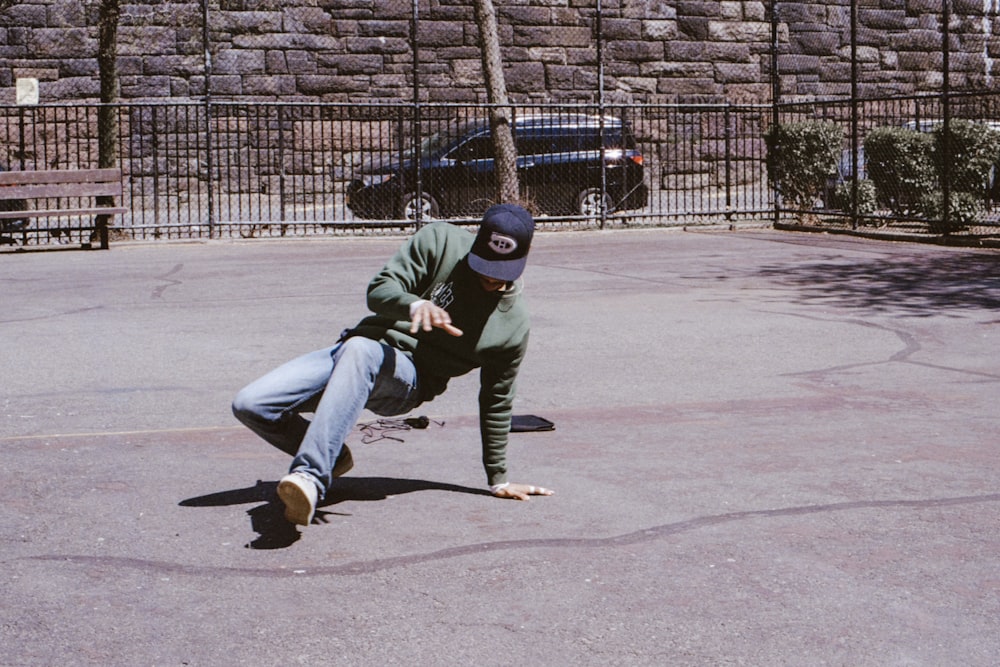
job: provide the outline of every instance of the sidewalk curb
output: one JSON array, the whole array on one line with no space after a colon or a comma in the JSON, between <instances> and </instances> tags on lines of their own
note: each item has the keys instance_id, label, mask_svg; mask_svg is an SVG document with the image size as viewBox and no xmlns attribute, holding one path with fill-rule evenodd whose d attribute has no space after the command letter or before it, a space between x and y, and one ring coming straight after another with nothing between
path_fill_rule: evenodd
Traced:
<instances>
[{"instance_id":1,"label":"sidewalk curb","mask_svg":"<svg viewBox=\"0 0 1000 667\"><path fill-rule=\"evenodd\" d=\"M833 228L800 224L779 222L772 225L775 230L785 231L844 235L875 240L919 243L955 247L1000 249L1000 238L986 238L943 235L924 235L893 232Z\"/></svg>"}]
</instances>

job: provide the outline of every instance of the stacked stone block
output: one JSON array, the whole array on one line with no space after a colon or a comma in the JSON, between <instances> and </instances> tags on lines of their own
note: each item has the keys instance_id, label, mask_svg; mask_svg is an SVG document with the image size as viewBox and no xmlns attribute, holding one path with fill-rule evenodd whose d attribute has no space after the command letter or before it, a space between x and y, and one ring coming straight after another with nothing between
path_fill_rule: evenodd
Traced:
<instances>
[{"instance_id":1,"label":"stacked stone block","mask_svg":"<svg viewBox=\"0 0 1000 667\"><path fill-rule=\"evenodd\" d=\"M412 41L413 2L403 0L208 0L208 59L203 39L201 2L122 0L118 52L122 100L203 97L209 80L211 95L216 99L303 101L412 100L415 55L421 98L430 101L480 102L484 97L477 30L470 2L455 0L423 0L419 3L415 50ZM768 2L757 0L605 0L601 19L605 97L613 101L767 101L770 97L772 26ZM591 0L496 1L510 95L518 102L592 101L597 98L599 77L596 3ZM98 3L63 0L20 0L0 13L0 102L12 102L15 77L38 78L43 101L93 100L98 96L97 43ZM857 58L862 95L934 91L942 85L941 3L926 0L860 1ZM776 2L780 92L789 99L846 95L851 88L850 2ZM993 85L994 60L1000 53L998 17L985 14L982 1L953 0L951 83L955 89L986 89Z\"/></svg>"}]
</instances>

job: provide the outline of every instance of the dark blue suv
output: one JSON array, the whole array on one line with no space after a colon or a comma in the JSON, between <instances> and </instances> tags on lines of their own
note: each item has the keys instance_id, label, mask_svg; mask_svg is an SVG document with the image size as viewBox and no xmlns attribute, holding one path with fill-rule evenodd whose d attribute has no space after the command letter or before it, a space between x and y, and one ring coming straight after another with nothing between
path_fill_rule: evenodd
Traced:
<instances>
[{"instance_id":1,"label":"dark blue suv","mask_svg":"<svg viewBox=\"0 0 1000 667\"><path fill-rule=\"evenodd\" d=\"M619 118L579 114L538 114L517 117L512 125L517 153L517 168L522 197L539 214L596 216L601 208L603 156L605 207L608 212L639 209L647 204L648 188L644 180L643 159L629 125ZM416 220L418 208L422 218L479 216L495 201L494 148L488 121L482 120L452 126L425 139L421 145L421 197L417 194L416 161L412 149L397 158L374 164L356 174L346 190L348 208L359 218Z\"/></svg>"}]
</instances>

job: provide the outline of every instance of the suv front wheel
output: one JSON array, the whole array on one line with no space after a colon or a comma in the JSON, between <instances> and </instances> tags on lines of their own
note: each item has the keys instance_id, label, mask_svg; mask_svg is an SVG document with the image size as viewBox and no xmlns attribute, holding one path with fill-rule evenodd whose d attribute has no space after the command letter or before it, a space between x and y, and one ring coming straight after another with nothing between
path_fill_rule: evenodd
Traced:
<instances>
[{"instance_id":1,"label":"suv front wheel","mask_svg":"<svg viewBox=\"0 0 1000 667\"><path fill-rule=\"evenodd\" d=\"M421 220L426 221L434 219L440 216L438 203L429 193L423 192L418 197L418 193L412 192L404 195L402 199L402 218L408 221L416 221L418 209L419 211Z\"/></svg>"},{"instance_id":2,"label":"suv front wheel","mask_svg":"<svg viewBox=\"0 0 1000 667\"><path fill-rule=\"evenodd\" d=\"M601 188L587 188L579 193L577 200L577 211L580 216L597 217L601 214L602 203ZM604 194L603 200L605 209L607 213L611 213L613 209L611 198Z\"/></svg>"}]
</instances>

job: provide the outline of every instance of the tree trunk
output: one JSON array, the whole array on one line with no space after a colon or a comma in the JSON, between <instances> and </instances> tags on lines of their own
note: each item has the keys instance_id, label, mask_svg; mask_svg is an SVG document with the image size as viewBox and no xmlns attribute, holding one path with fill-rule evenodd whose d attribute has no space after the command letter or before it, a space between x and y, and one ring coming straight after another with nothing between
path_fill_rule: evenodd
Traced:
<instances>
[{"instance_id":1,"label":"tree trunk","mask_svg":"<svg viewBox=\"0 0 1000 667\"><path fill-rule=\"evenodd\" d=\"M516 163L516 152L510 122L510 110L500 51L496 13L492 0L474 0L475 15L479 33L480 46L490 112L489 118L494 145L496 186L497 203L514 203L520 201Z\"/></svg>"},{"instance_id":2,"label":"tree trunk","mask_svg":"<svg viewBox=\"0 0 1000 667\"><path fill-rule=\"evenodd\" d=\"M117 47L117 34L120 12L120 0L101 0L99 19L99 39L97 59L99 67L100 91L100 100L102 104L109 105L118 102ZM115 167L118 163L118 109L113 106L101 106L98 111L98 166L102 168Z\"/></svg>"},{"instance_id":3,"label":"tree trunk","mask_svg":"<svg viewBox=\"0 0 1000 667\"><path fill-rule=\"evenodd\" d=\"M102 104L98 109L98 167L103 168L111 168L119 165L118 146L118 107L113 105L118 99L117 50L117 32L120 14L120 0L101 0L98 29L99 36L97 60L99 68L100 90L100 100ZM102 249L109 247L109 226L110 216L100 214L96 219L96 228L90 242L98 238ZM111 206L115 204L113 196L100 196L95 199L98 205Z\"/></svg>"}]
</instances>

